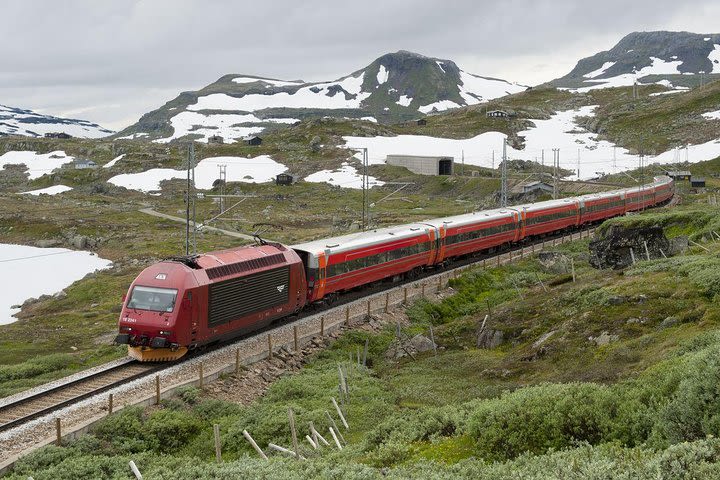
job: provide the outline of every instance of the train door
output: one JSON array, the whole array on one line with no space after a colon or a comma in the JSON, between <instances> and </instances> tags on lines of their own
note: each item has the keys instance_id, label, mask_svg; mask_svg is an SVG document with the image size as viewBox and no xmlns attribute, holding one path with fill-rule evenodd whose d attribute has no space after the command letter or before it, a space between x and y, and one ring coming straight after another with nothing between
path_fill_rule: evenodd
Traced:
<instances>
[{"instance_id":1,"label":"train door","mask_svg":"<svg viewBox=\"0 0 720 480\"><path fill-rule=\"evenodd\" d=\"M321 299L325 296L326 286L327 263L330 255L330 251L331 250L327 249L318 255L318 265L317 292L317 299Z\"/></svg>"},{"instance_id":2,"label":"train door","mask_svg":"<svg viewBox=\"0 0 720 480\"><path fill-rule=\"evenodd\" d=\"M585 212L586 208L585 205L585 201L586 200L582 199L578 201L578 214L577 218L576 225L581 225L584 223L585 219Z\"/></svg>"},{"instance_id":3,"label":"train door","mask_svg":"<svg viewBox=\"0 0 720 480\"><path fill-rule=\"evenodd\" d=\"M526 233L526 229L527 213L526 207L523 207L522 211L518 212L514 212L513 215L514 222L518 224L518 234L514 237L516 238L515 242L525 238Z\"/></svg>"},{"instance_id":4,"label":"train door","mask_svg":"<svg viewBox=\"0 0 720 480\"><path fill-rule=\"evenodd\" d=\"M437 237L438 252L435 261L437 263L444 261L445 257L446 241L446 232L447 230L445 225L441 225L437 230L437 234L438 238Z\"/></svg>"}]
</instances>

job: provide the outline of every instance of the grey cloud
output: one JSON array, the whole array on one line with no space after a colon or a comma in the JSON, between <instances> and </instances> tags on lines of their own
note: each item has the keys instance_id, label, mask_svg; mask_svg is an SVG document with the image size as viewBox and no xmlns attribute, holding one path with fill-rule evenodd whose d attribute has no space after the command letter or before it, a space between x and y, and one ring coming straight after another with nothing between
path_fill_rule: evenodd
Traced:
<instances>
[{"instance_id":1,"label":"grey cloud","mask_svg":"<svg viewBox=\"0 0 720 480\"><path fill-rule=\"evenodd\" d=\"M470 72L533 84L565 74L580 57L608 48L630 31L664 29L710 32L719 13L714 1L705 0L687 7L676 0L603 1L539 0L478 1L468 0L368 0L364 1L280 0L266 2L178 0L74 0L58 2L35 0L3 0L4 27L0 33L0 103L43 110L49 113L84 112L87 119L118 129L185 90L199 88L226 73L244 73L288 79L325 80L357 70L385 52L403 49L455 60Z\"/></svg>"}]
</instances>

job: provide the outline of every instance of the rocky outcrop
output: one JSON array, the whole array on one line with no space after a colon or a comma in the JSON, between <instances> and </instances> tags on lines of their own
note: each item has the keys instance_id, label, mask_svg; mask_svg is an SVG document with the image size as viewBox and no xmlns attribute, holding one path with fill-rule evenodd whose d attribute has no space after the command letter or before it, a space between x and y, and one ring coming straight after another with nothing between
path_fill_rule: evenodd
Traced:
<instances>
[{"instance_id":1,"label":"rocky outcrop","mask_svg":"<svg viewBox=\"0 0 720 480\"><path fill-rule=\"evenodd\" d=\"M590 242L589 246L590 252L590 263L593 267L601 269L611 268L620 269L633 264L633 256L635 261L646 260L649 253L650 259L663 257L663 254L667 255L671 254L670 242L664 234L663 229L658 226L628 228L615 225L607 229L602 237Z\"/></svg>"}]
</instances>

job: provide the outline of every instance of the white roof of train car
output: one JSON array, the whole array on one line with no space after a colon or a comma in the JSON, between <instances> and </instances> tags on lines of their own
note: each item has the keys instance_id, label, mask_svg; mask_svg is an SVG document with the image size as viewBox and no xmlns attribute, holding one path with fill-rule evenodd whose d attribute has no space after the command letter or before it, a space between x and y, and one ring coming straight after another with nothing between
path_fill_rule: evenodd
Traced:
<instances>
[{"instance_id":1,"label":"white roof of train car","mask_svg":"<svg viewBox=\"0 0 720 480\"><path fill-rule=\"evenodd\" d=\"M329 249L332 254L363 247L370 246L393 240L409 238L422 234L429 226L419 223L402 225L349 234L341 236L311 241L300 244L292 245L291 248L306 251L315 254L322 252Z\"/></svg>"}]
</instances>

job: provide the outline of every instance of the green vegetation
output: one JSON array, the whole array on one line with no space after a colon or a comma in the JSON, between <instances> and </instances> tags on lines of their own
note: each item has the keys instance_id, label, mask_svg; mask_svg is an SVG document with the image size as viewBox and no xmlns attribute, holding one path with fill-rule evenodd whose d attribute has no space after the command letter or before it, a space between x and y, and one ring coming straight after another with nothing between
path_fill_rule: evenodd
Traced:
<instances>
[{"instance_id":1,"label":"green vegetation","mask_svg":"<svg viewBox=\"0 0 720 480\"><path fill-rule=\"evenodd\" d=\"M398 360L385 356L396 335L392 324L377 334L351 330L316 357L300 374L280 378L260 400L245 406L215 400L198 389L188 388L159 408L129 408L107 418L91 434L62 447L48 447L20 461L12 478L75 478L83 475L128 478L127 461L132 458L149 478L169 478L171 471L196 479L249 475L273 478L616 478L716 478L720 471L720 403L716 391L720 376L720 309L715 298L718 243L707 242L679 257L641 262L624 271L596 271L587 264L587 240L556 247L557 255L574 258L578 282L567 281L561 264L549 265L532 258L499 268L475 269L450 282L456 293L437 302L421 301L406 310L410 321L403 334L427 333L431 323L441 350L437 356L429 352ZM300 462L276 456L269 462L260 461L240 432L246 428L262 446L269 442L291 446L286 409L292 406L302 433L310 420L326 431L325 410L332 410L328 397L337 395L338 363L350 370L351 401L345 405L351 430L344 432L349 445L340 452L326 448L320 455L303 446L308 461ZM671 235L688 234L702 243L702 233L720 212L691 206L652 212L613 222L662 225ZM486 327L503 332L503 344L490 350L475 347L477 329L489 308L491 315ZM350 366L346 359L369 339L369 368ZM224 464L215 464L211 425L221 425ZM595 342L603 332L616 336L604 343Z\"/></svg>"}]
</instances>

